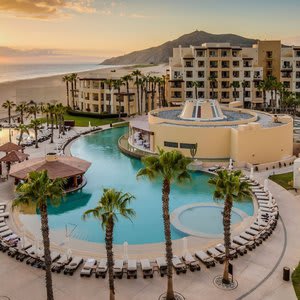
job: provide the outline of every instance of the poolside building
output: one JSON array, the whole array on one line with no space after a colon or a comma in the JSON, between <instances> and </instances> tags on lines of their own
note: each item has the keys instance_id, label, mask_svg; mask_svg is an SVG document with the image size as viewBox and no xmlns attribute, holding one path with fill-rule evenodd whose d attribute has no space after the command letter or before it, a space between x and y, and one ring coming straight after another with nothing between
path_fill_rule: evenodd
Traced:
<instances>
[{"instance_id":1,"label":"poolside building","mask_svg":"<svg viewBox=\"0 0 300 300\"><path fill-rule=\"evenodd\" d=\"M158 147L168 150L176 149L181 151L184 155L202 160L221 161L232 159L241 166L262 164L272 162L283 162L291 158L293 154L293 121L291 117L286 115L273 115L258 111L221 106L217 100L209 100L200 99L196 100L186 100L184 107L175 107L163 108L151 111L149 115L136 120L131 121L130 125L128 142L132 148L150 153L157 153Z\"/></svg>"},{"instance_id":2,"label":"poolside building","mask_svg":"<svg viewBox=\"0 0 300 300\"><path fill-rule=\"evenodd\" d=\"M183 101L199 98L212 99L216 99L223 103L228 103L236 100L242 102L244 108L261 108L263 105L263 93L258 87L261 80L265 79L270 76L274 76L278 81L282 82L287 89L293 92L300 92L300 46L284 47L280 41L259 41L251 48L244 48L226 43L205 43L200 46L180 47L173 49L173 55L169 60L169 66L167 75L168 83L166 89L166 98L169 104L174 105L180 105ZM270 104L271 93L267 93L267 103ZM200 82L196 92L193 82Z\"/></svg>"}]
</instances>

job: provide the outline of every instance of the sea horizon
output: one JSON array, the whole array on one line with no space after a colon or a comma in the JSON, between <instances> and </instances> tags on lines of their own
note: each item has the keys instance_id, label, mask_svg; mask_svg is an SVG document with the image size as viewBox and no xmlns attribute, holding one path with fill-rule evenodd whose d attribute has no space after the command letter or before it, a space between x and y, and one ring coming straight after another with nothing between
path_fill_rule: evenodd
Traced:
<instances>
[{"instance_id":1,"label":"sea horizon","mask_svg":"<svg viewBox=\"0 0 300 300\"><path fill-rule=\"evenodd\" d=\"M81 72L90 71L107 68L113 66L107 65L102 65L98 62L96 63L47 63L39 64L35 63L29 64L0 64L0 83L14 82L20 80L33 79L58 75Z\"/></svg>"}]
</instances>

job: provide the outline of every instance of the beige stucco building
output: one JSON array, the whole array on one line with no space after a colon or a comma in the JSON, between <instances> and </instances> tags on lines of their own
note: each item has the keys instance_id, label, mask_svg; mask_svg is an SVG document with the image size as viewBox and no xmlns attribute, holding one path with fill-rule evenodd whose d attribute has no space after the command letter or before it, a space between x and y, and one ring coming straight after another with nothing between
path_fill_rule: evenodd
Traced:
<instances>
[{"instance_id":1,"label":"beige stucco building","mask_svg":"<svg viewBox=\"0 0 300 300\"><path fill-rule=\"evenodd\" d=\"M169 66L167 75L168 81L166 95L167 101L171 104L178 105L186 100L195 99L216 99L223 103L228 103L235 100L243 102L243 106L247 108L258 108L262 106L263 102L263 94L258 88L259 82L269 76L274 76L279 81L283 82L286 88L294 92L300 92L300 47L283 47L280 41L259 41L251 48L243 48L225 43L205 43L200 46L180 47L173 49L173 55L169 60ZM192 83L196 81L200 82L197 90L197 95ZM235 91L232 86L233 82L238 82L238 86ZM269 92L267 95L267 103L269 103L271 96ZM210 79L212 77L216 79L214 83Z\"/></svg>"},{"instance_id":2,"label":"beige stucco building","mask_svg":"<svg viewBox=\"0 0 300 300\"><path fill-rule=\"evenodd\" d=\"M219 102L215 100L187 100L184 106L179 108L173 107L154 110L150 112L148 116L130 123L130 132L128 142L133 147L151 153L156 153L159 147L168 150L177 149L187 156L193 156L201 160L212 160L219 161L232 159L241 164L249 163L253 165L279 161L283 161L293 156L293 121L291 117L284 115L275 116L264 112L260 112L246 109L237 109L220 106Z\"/></svg>"}]
</instances>

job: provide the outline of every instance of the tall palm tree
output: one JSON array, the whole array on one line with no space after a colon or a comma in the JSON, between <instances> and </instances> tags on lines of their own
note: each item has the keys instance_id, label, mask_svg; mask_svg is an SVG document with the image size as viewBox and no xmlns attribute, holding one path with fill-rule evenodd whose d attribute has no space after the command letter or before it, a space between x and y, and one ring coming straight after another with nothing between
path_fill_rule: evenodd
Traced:
<instances>
[{"instance_id":1,"label":"tall palm tree","mask_svg":"<svg viewBox=\"0 0 300 300\"><path fill-rule=\"evenodd\" d=\"M184 182L191 179L189 172L188 174L187 166L192 160L183 156L179 151L173 150L169 152L159 149L159 156L145 156L142 160L144 167L138 171L137 176L138 177L144 176L151 180L156 179L162 179L162 209L164 225L164 229L166 250L167 270L168 282L166 300L174 300L174 298L172 264L173 253L172 248L172 244L170 223L169 202L169 198L172 182L176 181L179 182Z\"/></svg>"},{"instance_id":2,"label":"tall palm tree","mask_svg":"<svg viewBox=\"0 0 300 300\"><path fill-rule=\"evenodd\" d=\"M13 202L13 207L20 206L30 206L34 204L38 207L41 217L41 229L43 240L44 251L45 269L45 277L47 293L47 300L52 300L54 299L52 283L51 266L50 240L49 235L48 217L47 206L47 201L50 201L52 205L59 205L62 198L64 194L63 187L64 182L62 179L58 179L52 180L49 178L46 169L38 172L34 171L29 174L25 182L17 187L16 191L17 193L17 198Z\"/></svg>"},{"instance_id":3,"label":"tall palm tree","mask_svg":"<svg viewBox=\"0 0 300 300\"><path fill-rule=\"evenodd\" d=\"M121 118L121 91L120 91L122 84L123 86L123 80L121 79L117 79L119 80L114 80L113 84L114 90L115 88L118 92L117 91L118 107L119 105L118 112L119 116L118 118L120 122Z\"/></svg>"},{"instance_id":4,"label":"tall palm tree","mask_svg":"<svg viewBox=\"0 0 300 300\"><path fill-rule=\"evenodd\" d=\"M142 75L141 71L137 69L138 70L135 70L130 74L135 77L135 83L137 91L137 98L138 110L138 114L141 114L140 103L140 93L139 86L140 80L139 80Z\"/></svg>"},{"instance_id":5,"label":"tall palm tree","mask_svg":"<svg viewBox=\"0 0 300 300\"><path fill-rule=\"evenodd\" d=\"M107 83L110 93L111 93L110 96L109 105L109 109L108 113L111 113L112 112L111 107L111 99L112 101L111 97L112 99L111 95L114 87L114 80L112 79L106 79L105 82L106 85Z\"/></svg>"},{"instance_id":6,"label":"tall palm tree","mask_svg":"<svg viewBox=\"0 0 300 300\"><path fill-rule=\"evenodd\" d=\"M240 170L234 171L220 170L215 177L209 179L209 183L215 186L214 197L216 199L220 199L224 200L223 224L224 228L224 235L225 257L225 261L223 277L223 281L226 285L230 282L228 269L230 256L231 236L230 228L231 224L231 213L234 200L235 201L241 201L250 196L251 194L249 186L247 182L240 179L242 174Z\"/></svg>"},{"instance_id":7,"label":"tall palm tree","mask_svg":"<svg viewBox=\"0 0 300 300\"><path fill-rule=\"evenodd\" d=\"M47 107L49 113L51 125L51 136L50 143L51 143L55 142L53 141L54 135L54 123L56 111L56 107L55 104L51 104L49 103L48 102Z\"/></svg>"},{"instance_id":8,"label":"tall palm tree","mask_svg":"<svg viewBox=\"0 0 300 300\"><path fill-rule=\"evenodd\" d=\"M150 76L149 74L145 76L144 77L144 83L145 81L144 87L145 103L145 113L148 113L149 111L149 94L150 80Z\"/></svg>"},{"instance_id":9,"label":"tall palm tree","mask_svg":"<svg viewBox=\"0 0 300 300\"><path fill-rule=\"evenodd\" d=\"M162 75L161 86L162 84L162 94L163 98L162 99L162 103L163 107L166 107L167 105L167 103L165 98L166 94L165 96L166 90L166 76L164 75Z\"/></svg>"},{"instance_id":10,"label":"tall palm tree","mask_svg":"<svg viewBox=\"0 0 300 300\"><path fill-rule=\"evenodd\" d=\"M241 84L242 88L242 94L243 108L245 108L245 102L246 90L247 84L245 80L243 80ZM251 103L252 105L252 102Z\"/></svg>"},{"instance_id":11,"label":"tall palm tree","mask_svg":"<svg viewBox=\"0 0 300 300\"><path fill-rule=\"evenodd\" d=\"M29 136L29 128L31 128L27 125L20 123L16 128L16 130L20 132L19 138L18 145L20 145L22 141L24 133L28 134Z\"/></svg>"},{"instance_id":12,"label":"tall palm tree","mask_svg":"<svg viewBox=\"0 0 300 300\"><path fill-rule=\"evenodd\" d=\"M35 136L35 148L38 148L38 131L42 123L41 120L37 119L32 119L29 125L29 128L32 128L34 130Z\"/></svg>"},{"instance_id":13,"label":"tall palm tree","mask_svg":"<svg viewBox=\"0 0 300 300\"><path fill-rule=\"evenodd\" d=\"M67 106L69 109L70 105L69 88L69 84L70 80L69 75L65 75L62 77L62 81L66 83L67 100Z\"/></svg>"},{"instance_id":14,"label":"tall palm tree","mask_svg":"<svg viewBox=\"0 0 300 300\"><path fill-rule=\"evenodd\" d=\"M217 79L216 76L212 75L210 77L209 75L208 81L209 79L212 96L212 99L214 99L214 92L215 84L217 83Z\"/></svg>"},{"instance_id":15,"label":"tall palm tree","mask_svg":"<svg viewBox=\"0 0 300 300\"><path fill-rule=\"evenodd\" d=\"M198 81L194 81L193 80L192 85L195 89L195 98L197 101L198 97L198 88L200 88L200 82Z\"/></svg>"},{"instance_id":16,"label":"tall palm tree","mask_svg":"<svg viewBox=\"0 0 300 300\"><path fill-rule=\"evenodd\" d=\"M127 112L129 117L130 115L130 101L129 86L129 82L132 81L133 77L132 79L132 76L129 74L124 76L120 79L122 80L124 85L126 86L126 90L128 101L128 110Z\"/></svg>"},{"instance_id":17,"label":"tall palm tree","mask_svg":"<svg viewBox=\"0 0 300 300\"><path fill-rule=\"evenodd\" d=\"M236 91L240 86L240 85L239 81L233 81L230 86L233 88L234 99L236 102L237 97L236 96Z\"/></svg>"},{"instance_id":18,"label":"tall palm tree","mask_svg":"<svg viewBox=\"0 0 300 300\"><path fill-rule=\"evenodd\" d=\"M40 109L37 103L33 100L31 100L28 104L27 111L29 116L32 115L36 121L37 118L37 115L40 111Z\"/></svg>"},{"instance_id":19,"label":"tall palm tree","mask_svg":"<svg viewBox=\"0 0 300 300\"><path fill-rule=\"evenodd\" d=\"M26 102L22 102L16 106L15 111L19 113L20 113L20 123L23 124L24 122L24 116L27 109L27 104Z\"/></svg>"},{"instance_id":20,"label":"tall palm tree","mask_svg":"<svg viewBox=\"0 0 300 300\"><path fill-rule=\"evenodd\" d=\"M140 100L138 106L139 114L142 114L143 112L143 107L144 103L143 105L144 88L144 77L139 77L137 81L134 82L136 83L134 83L139 91L139 98Z\"/></svg>"},{"instance_id":21,"label":"tall palm tree","mask_svg":"<svg viewBox=\"0 0 300 300\"><path fill-rule=\"evenodd\" d=\"M266 98L267 92L272 90L272 79L273 78L269 77L267 79L260 81L259 85L258 86L258 90L262 91L263 95L263 107L265 111L267 107L267 103Z\"/></svg>"},{"instance_id":22,"label":"tall palm tree","mask_svg":"<svg viewBox=\"0 0 300 300\"><path fill-rule=\"evenodd\" d=\"M151 87L150 92L151 90L151 110L154 110L154 101L156 89L157 81L157 77L155 76L149 76L149 78L148 79Z\"/></svg>"},{"instance_id":23,"label":"tall palm tree","mask_svg":"<svg viewBox=\"0 0 300 300\"><path fill-rule=\"evenodd\" d=\"M77 74L75 73L71 73L73 74L69 75L69 81L71 84L71 89L72 103L72 107L74 111L75 109L75 88L77 80Z\"/></svg>"},{"instance_id":24,"label":"tall palm tree","mask_svg":"<svg viewBox=\"0 0 300 300\"><path fill-rule=\"evenodd\" d=\"M7 109L8 113L8 122L10 126L11 124L11 112L12 110L16 105L13 101L7 100L2 104L2 108Z\"/></svg>"},{"instance_id":25,"label":"tall palm tree","mask_svg":"<svg viewBox=\"0 0 300 300\"><path fill-rule=\"evenodd\" d=\"M62 134L64 135L65 134L64 125L64 116L67 110L67 107L63 106L62 102L55 105L55 111L57 116L59 128L59 134L63 133Z\"/></svg>"},{"instance_id":26,"label":"tall palm tree","mask_svg":"<svg viewBox=\"0 0 300 300\"><path fill-rule=\"evenodd\" d=\"M83 215L84 220L91 215L100 221L102 227L105 231L105 239L108 271L109 277L110 300L115 300L115 291L113 273L114 256L113 253L113 237L114 227L118 220L119 216L129 219L135 216L135 211L129 207L131 201L136 198L128 193L123 193L114 189L104 189L103 194L96 207L92 209L86 211Z\"/></svg>"}]
</instances>

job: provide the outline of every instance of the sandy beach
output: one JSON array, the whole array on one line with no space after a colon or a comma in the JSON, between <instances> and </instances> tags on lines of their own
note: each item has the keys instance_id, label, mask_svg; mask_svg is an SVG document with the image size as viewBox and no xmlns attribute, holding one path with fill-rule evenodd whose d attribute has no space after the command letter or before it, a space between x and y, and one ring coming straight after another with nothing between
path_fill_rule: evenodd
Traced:
<instances>
[{"instance_id":1,"label":"sandy beach","mask_svg":"<svg viewBox=\"0 0 300 300\"><path fill-rule=\"evenodd\" d=\"M33 100L39 103L42 102L48 102L54 100L56 100L66 105L66 85L62 80L63 74L58 75L14 81L0 83L0 106L1 106L4 101L11 100L17 103ZM123 66L117 67L112 67L104 68L91 71L78 72L78 77L91 77L118 78L132 72L136 68L133 66ZM164 74L166 69L166 65L157 65L159 66L144 67L139 69L145 74L151 73L150 74L158 76ZM7 113L0 107L0 117L6 117Z\"/></svg>"}]
</instances>

